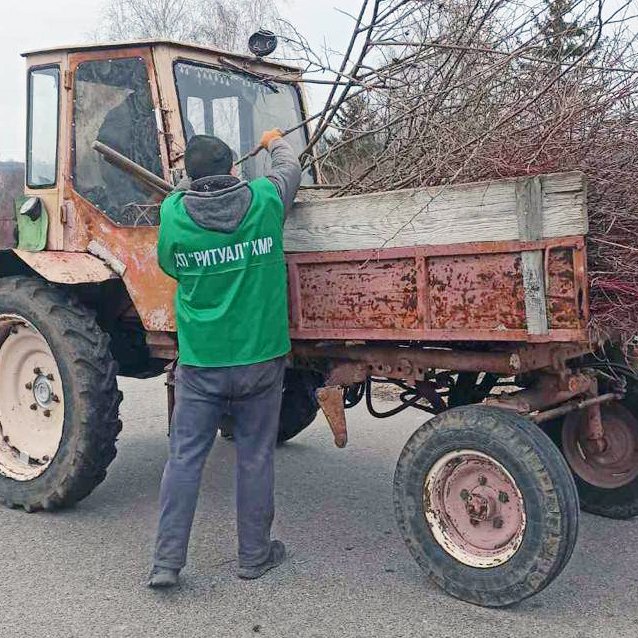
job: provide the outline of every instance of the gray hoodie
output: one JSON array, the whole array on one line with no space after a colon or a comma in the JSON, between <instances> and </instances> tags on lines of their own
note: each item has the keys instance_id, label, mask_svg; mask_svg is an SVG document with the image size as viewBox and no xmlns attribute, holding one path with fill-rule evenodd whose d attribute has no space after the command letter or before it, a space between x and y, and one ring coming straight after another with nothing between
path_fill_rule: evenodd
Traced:
<instances>
[{"instance_id":1,"label":"gray hoodie","mask_svg":"<svg viewBox=\"0 0 638 638\"><path fill-rule=\"evenodd\" d=\"M193 221L201 227L210 230L227 233L234 232L241 223L251 205L252 195L247 182L230 175L218 175L199 179L191 182L188 178L181 181L175 189L187 191L183 201L187 212ZM289 143L283 139L276 139L270 145L268 151L271 155L272 169L266 176L275 186L283 202L286 216L291 209L301 181L301 167L297 157Z\"/></svg>"}]
</instances>

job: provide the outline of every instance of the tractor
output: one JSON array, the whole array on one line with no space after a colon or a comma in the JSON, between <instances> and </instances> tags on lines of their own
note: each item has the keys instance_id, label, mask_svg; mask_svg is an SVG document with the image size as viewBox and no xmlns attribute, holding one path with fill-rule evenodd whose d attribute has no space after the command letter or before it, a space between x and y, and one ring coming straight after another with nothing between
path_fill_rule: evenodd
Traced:
<instances>
[{"instance_id":1,"label":"tractor","mask_svg":"<svg viewBox=\"0 0 638 638\"><path fill-rule=\"evenodd\" d=\"M103 479L116 453L116 440L122 427L118 414L121 398L116 375L145 378L162 374L177 352L173 307L174 283L161 272L156 262L156 243L163 184L176 185L183 176L183 156L187 141L194 134L216 134L241 155L251 152L264 129L293 128L304 121L305 106L299 70L254 56L240 56L207 47L163 41L147 41L131 43L81 46L26 53L28 86L26 192L3 222L0 249L0 455L0 500L29 512L69 506L88 495ZM291 438L312 422L317 410L313 384L316 374L287 371L279 441ZM241 177L249 179L265 174L269 159L265 153L241 163ZM300 153L308 141L304 124L287 138ZM269 46L268 35L251 39L251 46L261 55ZM114 162L113 156L126 158L134 170ZM313 171L305 171L303 182L313 183Z\"/></svg>"}]
</instances>

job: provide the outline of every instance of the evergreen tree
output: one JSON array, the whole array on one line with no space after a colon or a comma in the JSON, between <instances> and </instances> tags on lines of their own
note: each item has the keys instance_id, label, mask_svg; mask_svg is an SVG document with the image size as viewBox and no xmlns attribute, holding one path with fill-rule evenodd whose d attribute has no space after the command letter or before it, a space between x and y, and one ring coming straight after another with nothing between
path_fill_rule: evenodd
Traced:
<instances>
[{"instance_id":1,"label":"evergreen tree","mask_svg":"<svg viewBox=\"0 0 638 638\"><path fill-rule=\"evenodd\" d=\"M544 40L542 48L543 57L558 61L578 58L586 50L593 26L593 21L587 21L581 24L577 18L569 17L573 10L576 3L575 0L543 0L544 4L547 9L546 18L540 25Z\"/></svg>"}]
</instances>

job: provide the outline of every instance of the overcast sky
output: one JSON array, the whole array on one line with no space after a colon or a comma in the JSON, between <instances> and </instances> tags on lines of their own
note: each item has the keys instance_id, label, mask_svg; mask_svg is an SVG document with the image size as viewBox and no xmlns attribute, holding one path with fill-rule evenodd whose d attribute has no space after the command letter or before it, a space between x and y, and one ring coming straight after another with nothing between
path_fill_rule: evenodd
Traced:
<instances>
[{"instance_id":1,"label":"overcast sky","mask_svg":"<svg viewBox=\"0 0 638 638\"><path fill-rule=\"evenodd\" d=\"M11 7L5 7L0 25L0 160L24 159L25 97L24 60L18 55L24 51L56 45L73 44L87 40L97 27L103 0L23 0L10 3ZM310 41L313 46L320 47L325 38L331 48L341 49L349 35L350 25L348 18L336 11L335 7L352 13L356 12L360 4L359 0L288 0L279 4L283 16L293 23Z\"/></svg>"}]
</instances>

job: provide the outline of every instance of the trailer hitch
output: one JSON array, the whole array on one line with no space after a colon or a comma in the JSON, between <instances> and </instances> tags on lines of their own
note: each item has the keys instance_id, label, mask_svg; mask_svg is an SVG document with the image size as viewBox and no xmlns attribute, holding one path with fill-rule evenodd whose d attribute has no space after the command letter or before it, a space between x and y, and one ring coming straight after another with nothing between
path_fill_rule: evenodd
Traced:
<instances>
[{"instance_id":1,"label":"trailer hitch","mask_svg":"<svg viewBox=\"0 0 638 638\"><path fill-rule=\"evenodd\" d=\"M343 387L335 385L333 386L327 386L317 389L315 394L320 407L324 414L333 433L335 445L339 448L344 448L347 443L347 432L344 401L343 391Z\"/></svg>"}]
</instances>

